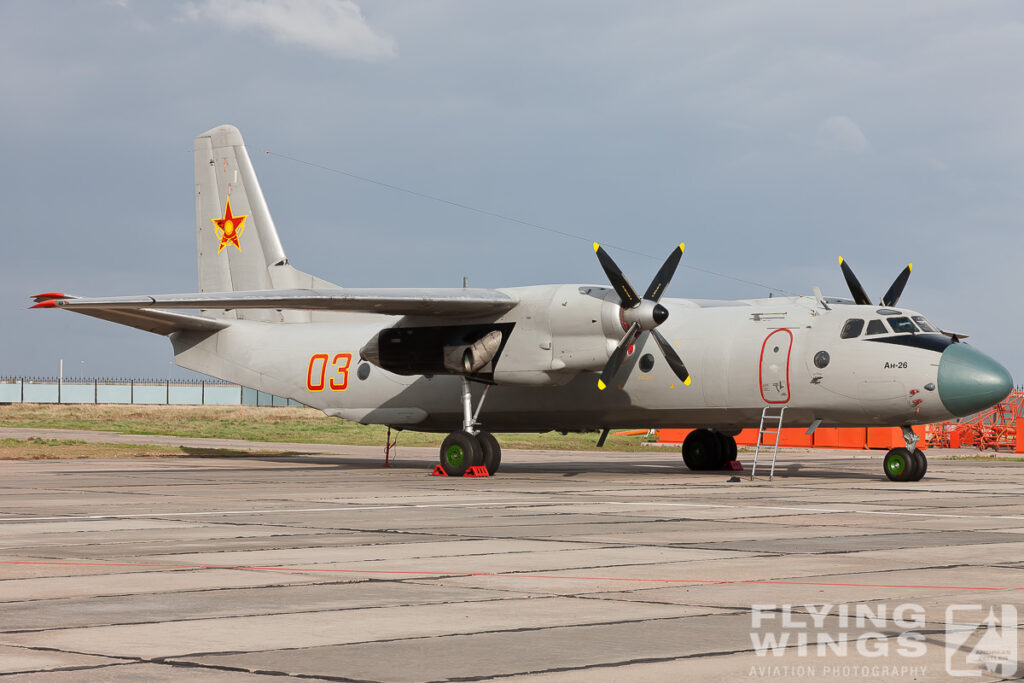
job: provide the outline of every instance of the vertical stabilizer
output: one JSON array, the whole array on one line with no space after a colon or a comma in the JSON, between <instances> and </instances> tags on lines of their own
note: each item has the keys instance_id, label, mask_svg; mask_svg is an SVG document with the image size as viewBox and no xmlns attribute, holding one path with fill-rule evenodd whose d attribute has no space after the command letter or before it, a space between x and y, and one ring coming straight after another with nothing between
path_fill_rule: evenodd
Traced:
<instances>
[{"instance_id":1,"label":"vertical stabilizer","mask_svg":"<svg viewBox=\"0 0 1024 683\"><path fill-rule=\"evenodd\" d=\"M224 292L254 290L333 287L331 284L295 270L289 264L239 130L232 125L223 125L200 134L194 141L199 292ZM284 314L272 311L205 311L211 315L267 320L289 320L304 314L297 312Z\"/></svg>"}]
</instances>

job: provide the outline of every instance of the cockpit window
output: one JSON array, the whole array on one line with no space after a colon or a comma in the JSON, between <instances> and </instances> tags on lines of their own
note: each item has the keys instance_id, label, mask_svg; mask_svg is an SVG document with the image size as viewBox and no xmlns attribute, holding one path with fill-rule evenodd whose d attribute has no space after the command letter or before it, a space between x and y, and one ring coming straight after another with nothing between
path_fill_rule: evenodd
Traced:
<instances>
[{"instance_id":1,"label":"cockpit window","mask_svg":"<svg viewBox=\"0 0 1024 683\"><path fill-rule=\"evenodd\" d=\"M887 332L887 330L882 320L876 319L868 322L866 334L869 335L883 334Z\"/></svg>"},{"instance_id":2,"label":"cockpit window","mask_svg":"<svg viewBox=\"0 0 1024 683\"><path fill-rule=\"evenodd\" d=\"M895 333L914 333L918 332L918 329L912 321L907 317L895 317L887 319L890 326Z\"/></svg>"},{"instance_id":3,"label":"cockpit window","mask_svg":"<svg viewBox=\"0 0 1024 683\"><path fill-rule=\"evenodd\" d=\"M934 333L939 331L922 316L913 316L913 320L923 332L930 332Z\"/></svg>"},{"instance_id":4,"label":"cockpit window","mask_svg":"<svg viewBox=\"0 0 1024 683\"><path fill-rule=\"evenodd\" d=\"M864 320L860 319L848 319L841 331L841 338L845 339L858 337L863 329L864 325Z\"/></svg>"}]
</instances>

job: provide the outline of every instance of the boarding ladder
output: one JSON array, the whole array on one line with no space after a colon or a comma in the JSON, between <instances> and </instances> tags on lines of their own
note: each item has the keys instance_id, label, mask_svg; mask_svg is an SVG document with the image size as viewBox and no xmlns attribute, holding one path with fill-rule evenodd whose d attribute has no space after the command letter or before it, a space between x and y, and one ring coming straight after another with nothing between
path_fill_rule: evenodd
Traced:
<instances>
[{"instance_id":1,"label":"boarding ladder","mask_svg":"<svg viewBox=\"0 0 1024 683\"><path fill-rule=\"evenodd\" d=\"M759 451L764 439L764 435L774 433L775 437L769 480L773 481L776 460L783 421L786 405L766 405L762 411L753 463L751 471L750 480L755 478ZM775 409L778 413L772 413Z\"/></svg>"}]
</instances>

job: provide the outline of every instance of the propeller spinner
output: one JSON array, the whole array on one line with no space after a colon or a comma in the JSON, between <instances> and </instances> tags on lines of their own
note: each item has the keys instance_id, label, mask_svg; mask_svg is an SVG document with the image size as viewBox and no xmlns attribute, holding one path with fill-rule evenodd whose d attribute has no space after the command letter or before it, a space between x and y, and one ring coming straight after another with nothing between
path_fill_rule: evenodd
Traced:
<instances>
[{"instance_id":1,"label":"propeller spinner","mask_svg":"<svg viewBox=\"0 0 1024 683\"><path fill-rule=\"evenodd\" d=\"M639 297L619 267L596 241L594 249L600 263L619 298L622 311L622 320L627 329L605 366L598 381L598 388L603 391L623 363L628 348L636 342L642 332L650 331L673 372L688 386L691 382L688 371L672 346L656 328L668 318L669 312L659 302L680 261L685 245L681 244L671 253L650 284L643 297Z\"/></svg>"}]
</instances>

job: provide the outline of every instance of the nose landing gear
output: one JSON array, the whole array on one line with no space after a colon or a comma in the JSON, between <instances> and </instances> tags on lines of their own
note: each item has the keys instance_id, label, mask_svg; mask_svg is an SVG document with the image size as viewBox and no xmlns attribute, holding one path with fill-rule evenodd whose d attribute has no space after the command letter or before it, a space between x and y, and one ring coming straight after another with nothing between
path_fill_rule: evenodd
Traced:
<instances>
[{"instance_id":1,"label":"nose landing gear","mask_svg":"<svg viewBox=\"0 0 1024 683\"><path fill-rule=\"evenodd\" d=\"M910 426L901 426L907 447L899 447L891 449L886 455L882 465L888 479L895 481L919 481L927 471L928 464L925 454L915 447L919 439Z\"/></svg>"},{"instance_id":2,"label":"nose landing gear","mask_svg":"<svg viewBox=\"0 0 1024 683\"><path fill-rule=\"evenodd\" d=\"M495 474L500 466L501 456L500 446L494 436L488 432L480 430L477 419L490 386L486 385L474 412L472 408L472 397L469 380L465 377L461 377L463 416L463 430L449 434L442 443L440 450L440 464L449 477L461 477L470 467L483 465L491 475Z\"/></svg>"}]
</instances>

